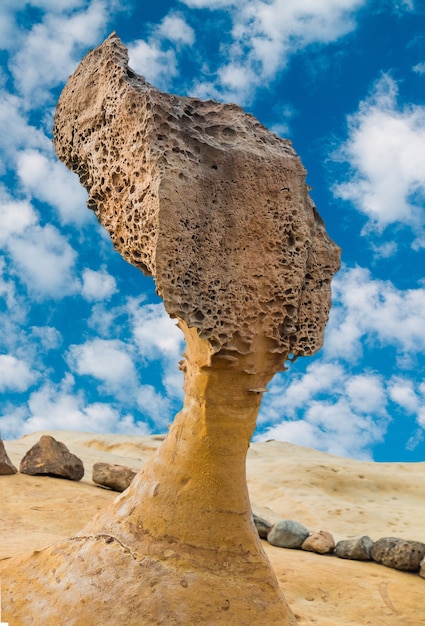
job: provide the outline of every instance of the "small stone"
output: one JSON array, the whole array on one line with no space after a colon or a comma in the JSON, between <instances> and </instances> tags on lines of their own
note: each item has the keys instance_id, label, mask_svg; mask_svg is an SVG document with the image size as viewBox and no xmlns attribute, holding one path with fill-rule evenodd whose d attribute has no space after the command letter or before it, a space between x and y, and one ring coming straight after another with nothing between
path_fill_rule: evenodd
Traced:
<instances>
[{"instance_id":1,"label":"small stone","mask_svg":"<svg viewBox=\"0 0 425 626\"><path fill-rule=\"evenodd\" d=\"M0 438L0 475L11 475L17 473L17 468L13 465L8 456L3 442Z\"/></svg>"},{"instance_id":2,"label":"small stone","mask_svg":"<svg viewBox=\"0 0 425 626\"><path fill-rule=\"evenodd\" d=\"M268 532L269 532L273 524L269 522L260 516L254 513L253 514L253 520L260 538L267 539Z\"/></svg>"},{"instance_id":3,"label":"small stone","mask_svg":"<svg viewBox=\"0 0 425 626\"><path fill-rule=\"evenodd\" d=\"M292 520L282 520L275 523L272 527L267 536L267 539L270 544L278 547L287 548L300 548L305 540L309 535L309 530L299 523Z\"/></svg>"},{"instance_id":4,"label":"small stone","mask_svg":"<svg viewBox=\"0 0 425 626\"><path fill-rule=\"evenodd\" d=\"M319 531L310 534L303 543L301 547L304 550L314 552L320 554L328 554L333 552L335 547L335 543L332 534L327 531Z\"/></svg>"},{"instance_id":5,"label":"small stone","mask_svg":"<svg viewBox=\"0 0 425 626\"><path fill-rule=\"evenodd\" d=\"M425 554L425 543L417 541L407 540L391 537L388 537L377 540L372 546L370 552L373 560L388 567L405 571L419 571L421 562L424 558Z\"/></svg>"},{"instance_id":6,"label":"small stone","mask_svg":"<svg viewBox=\"0 0 425 626\"><path fill-rule=\"evenodd\" d=\"M339 558L364 561L371 560L370 549L373 544L373 540L368 536L360 536L358 537L354 537L346 540L342 540L337 543L335 549L335 555L339 557Z\"/></svg>"},{"instance_id":7,"label":"small stone","mask_svg":"<svg viewBox=\"0 0 425 626\"><path fill-rule=\"evenodd\" d=\"M127 489L136 474L137 473L130 468L122 465L105 463L100 462L93 465L92 472L92 479L94 483L107 487L117 492L121 492Z\"/></svg>"},{"instance_id":8,"label":"small stone","mask_svg":"<svg viewBox=\"0 0 425 626\"><path fill-rule=\"evenodd\" d=\"M425 557L421 560L420 565L419 575L424 578L425 578Z\"/></svg>"},{"instance_id":9,"label":"small stone","mask_svg":"<svg viewBox=\"0 0 425 626\"><path fill-rule=\"evenodd\" d=\"M84 467L82 461L75 455L71 453L65 445L48 435L44 435L40 439L26 454L23 458L20 465L20 472L24 474L35 475L46 475L78 481L84 476Z\"/></svg>"}]
</instances>

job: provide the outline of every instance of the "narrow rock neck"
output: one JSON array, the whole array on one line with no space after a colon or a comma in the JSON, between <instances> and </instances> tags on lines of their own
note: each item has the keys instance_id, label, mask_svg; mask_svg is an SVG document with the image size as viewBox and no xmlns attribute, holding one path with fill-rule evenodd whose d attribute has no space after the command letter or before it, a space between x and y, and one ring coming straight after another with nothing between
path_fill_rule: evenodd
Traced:
<instances>
[{"instance_id":1,"label":"narrow rock neck","mask_svg":"<svg viewBox=\"0 0 425 626\"><path fill-rule=\"evenodd\" d=\"M202 548L233 552L239 546L251 552L258 552L258 536L253 530L246 478L246 456L262 397L261 392L273 374L272 359L266 352L255 355L257 373L246 373L245 356L236 366L214 354L209 343L200 339L196 331L180 323L185 334L187 345L185 356L185 399L183 409L176 417L167 437L134 480L128 491L115 502L121 530L130 529L133 535L136 528L155 539L181 543ZM249 371L254 371L251 354Z\"/></svg>"}]
</instances>

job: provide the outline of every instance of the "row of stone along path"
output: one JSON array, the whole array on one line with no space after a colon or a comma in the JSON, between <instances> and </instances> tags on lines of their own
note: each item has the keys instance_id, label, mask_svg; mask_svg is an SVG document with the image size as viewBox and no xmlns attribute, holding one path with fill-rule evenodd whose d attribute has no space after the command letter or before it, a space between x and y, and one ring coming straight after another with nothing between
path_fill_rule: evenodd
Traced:
<instances>
[{"instance_id":1,"label":"row of stone along path","mask_svg":"<svg viewBox=\"0 0 425 626\"><path fill-rule=\"evenodd\" d=\"M292 520L280 520L273 524L254 513L253 520L260 538L267 540L271 545L283 548L304 550L323 555L334 555L340 558L363 561L373 561L394 569L410 572L416 572L425 579L425 543L394 537L385 537L374 541L367 535L353 537L335 542L331 533L325 530L311 531L299 522ZM19 471L31 475L46 475L78 481L84 476L84 463L62 443L45 434L25 455L21 461ZM134 470L125 466L106 463L95 463L92 469L92 481L98 485L120 492L126 489L136 474ZM8 457L3 441L0 438L0 475L12 475L18 471Z\"/></svg>"}]
</instances>

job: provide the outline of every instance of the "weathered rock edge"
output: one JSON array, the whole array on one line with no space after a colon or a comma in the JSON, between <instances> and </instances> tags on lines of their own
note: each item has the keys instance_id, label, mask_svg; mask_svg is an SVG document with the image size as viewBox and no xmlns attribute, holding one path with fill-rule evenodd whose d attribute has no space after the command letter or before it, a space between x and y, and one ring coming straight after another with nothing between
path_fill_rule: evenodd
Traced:
<instances>
[{"instance_id":1,"label":"weathered rock edge","mask_svg":"<svg viewBox=\"0 0 425 626\"><path fill-rule=\"evenodd\" d=\"M238 107L162 94L129 69L126 49L115 33L84 59L66 85L58 103L54 127L55 145L59 158L78 174L90 197L88 202L124 257L152 277L170 315L177 318L186 340L184 408L176 417L168 435L125 492L95 518L75 538L34 555L20 569L20 578L8 582L3 600L5 617L16 626L27 624L36 611L47 625L57 624L65 613L70 624L90 624L94 614L99 623L186 625L191 624L257 624L288 626L294 622L252 521L245 471L246 456L265 386L290 356L313 354L321 345L330 306L330 279L339 266L339 249L329 238L308 194L303 166L288 142L276 137ZM28 595L28 586L38 591Z\"/></svg>"}]
</instances>

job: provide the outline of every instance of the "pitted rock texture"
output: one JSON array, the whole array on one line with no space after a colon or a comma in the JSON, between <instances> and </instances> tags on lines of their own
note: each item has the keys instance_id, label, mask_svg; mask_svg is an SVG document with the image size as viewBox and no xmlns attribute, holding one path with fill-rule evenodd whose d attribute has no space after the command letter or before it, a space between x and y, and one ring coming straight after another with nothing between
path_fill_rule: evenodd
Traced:
<instances>
[{"instance_id":1,"label":"pitted rock texture","mask_svg":"<svg viewBox=\"0 0 425 626\"><path fill-rule=\"evenodd\" d=\"M419 571L421 566L421 562L425 555L425 543L417 541L407 540L391 537L386 537L378 540L371 545L370 553L373 560L386 566L401 570L410 571Z\"/></svg>"},{"instance_id":2,"label":"pitted rock texture","mask_svg":"<svg viewBox=\"0 0 425 626\"><path fill-rule=\"evenodd\" d=\"M118 37L113 33L101 46L87 55L64 89L57 107L54 130L54 143L59 158L78 175L89 194L88 204L108 231L116 247L125 259L153 277L169 315L183 320L188 327L197 329L200 337L209 341L214 351L231 364L252 350L252 340L260 332L282 365L287 358L313 354L321 347L330 305L330 280L339 267L340 250L330 239L308 193L303 166L289 142L276 136L237 106L162 93L128 68L127 50Z\"/></svg>"}]
</instances>

